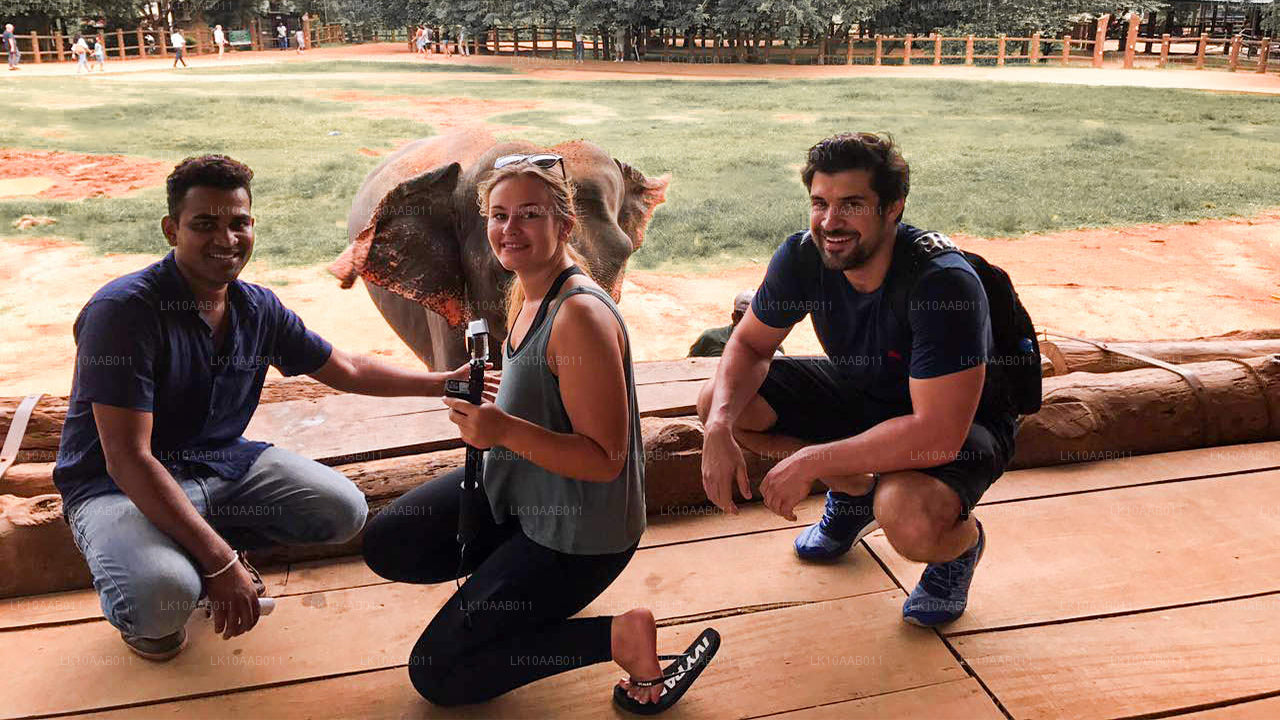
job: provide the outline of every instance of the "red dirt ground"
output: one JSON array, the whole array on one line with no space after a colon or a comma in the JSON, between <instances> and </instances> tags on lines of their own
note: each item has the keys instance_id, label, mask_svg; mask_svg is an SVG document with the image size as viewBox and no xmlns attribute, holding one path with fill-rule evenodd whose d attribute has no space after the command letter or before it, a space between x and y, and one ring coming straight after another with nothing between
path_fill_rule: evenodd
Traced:
<instances>
[{"instance_id":1,"label":"red dirt ground","mask_svg":"<svg viewBox=\"0 0 1280 720\"><path fill-rule=\"evenodd\" d=\"M171 163L119 155L94 155L69 152L0 148L0 178L12 179L29 178L46 178L53 181L52 185L30 196L43 199L74 200L91 197L117 197L139 189L161 184L172 169Z\"/></svg>"}]
</instances>

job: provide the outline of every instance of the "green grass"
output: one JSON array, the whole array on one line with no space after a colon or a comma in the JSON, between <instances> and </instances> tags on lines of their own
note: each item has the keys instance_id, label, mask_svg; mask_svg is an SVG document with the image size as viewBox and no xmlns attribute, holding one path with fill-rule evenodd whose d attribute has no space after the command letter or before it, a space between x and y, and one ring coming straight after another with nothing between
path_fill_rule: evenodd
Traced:
<instances>
[{"instance_id":1,"label":"green grass","mask_svg":"<svg viewBox=\"0 0 1280 720\"><path fill-rule=\"evenodd\" d=\"M453 96L532 101L529 109L493 118L497 123L534 128L510 134L549 144L584 136L650 175L673 174L668 202L658 212L635 262L639 267L693 267L766 259L782 238L807 223L807 203L797 174L807 148L822 137L843 130L890 131L913 167L907 221L946 232L1006 237L1087 226L1121 225L1246 214L1277 205L1280 190L1280 105L1274 98L1158 89L887 79L697 82L629 81L558 83L523 79L468 81L465 73L446 79L324 77L326 73L423 70L422 63L324 62L221 68L196 79L116 76L89 83L80 78L15 78L0 90L9 120L0 131L0 146L133 154L174 162L200 152L225 152L253 166L260 255L282 265L327 262L347 244L342 223L356 189L377 160L357 153L358 147L389 148L398 140L432 135L434 127L409 119L370 119L349 104L327 100L321 94L348 89L390 95ZM0 219L7 224L23 212L57 216L56 232L113 252L162 249L157 227L165 205L159 187L126 198L64 202L0 201ZM59 109L69 95L98 107ZM53 141L38 131L59 127L67 136ZM256 75L252 82L233 82L240 73ZM281 79L261 79L261 73L280 73Z\"/></svg>"}]
</instances>

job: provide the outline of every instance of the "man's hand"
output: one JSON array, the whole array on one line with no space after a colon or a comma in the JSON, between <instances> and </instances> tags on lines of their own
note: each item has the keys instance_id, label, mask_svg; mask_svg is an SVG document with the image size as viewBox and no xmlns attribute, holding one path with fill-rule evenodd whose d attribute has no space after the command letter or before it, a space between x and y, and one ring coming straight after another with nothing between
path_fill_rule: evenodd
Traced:
<instances>
[{"instance_id":1,"label":"man's hand","mask_svg":"<svg viewBox=\"0 0 1280 720\"><path fill-rule=\"evenodd\" d=\"M732 489L735 478L742 496L748 499L752 497L743 455L729 428L725 426L712 426L705 430L702 463L702 476L703 486L708 498L722 511L732 514L738 514L738 509L733 499Z\"/></svg>"},{"instance_id":2,"label":"man's hand","mask_svg":"<svg viewBox=\"0 0 1280 720\"><path fill-rule=\"evenodd\" d=\"M484 375L484 388L482 392L482 399L493 403L501 380L501 371L493 371L493 363L487 363ZM450 372L444 374L444 380L470 381L470 363L468 362Z\"/></svg>"},{"instance_id":3,"label":"man's hand","mask_svg":"<svg viewBox=\"0 0 1280 720\"><path fill-rule=\"evenodd\" d=\"M260 614L257 590L250 573L238 559L230 569L214 578L205 578L204 583L206 592L212 608L215 633L221 633L225 640L247 632L255 626L259 618Z\"/></svg>"},{"instance_id":4,"label":"man's hand","mask_svg":"<svg viewBox=\"0 0 1280 720\"><path fill-rule=\"evenodd\" d=\"M475 448L486 449L502 443L512 417L500 409L492 401L487 401L478 406L460 398L446 397L442 401L450 408L449 419L459 427L463 441Z\"/></svg>"},{"instance_id":5,"label":"man's hand","mask_svg":"<svg viewBox=\"0 0 1280 720\"><path fill-rule=\"evenodd\" d=\"M794 513L795 506L809 494L816 479L807 462L808 457L804 449L794 453L773 467L766 475L761 484L761 491L766 506L776 514L794 522L797 518Z\"/></svg>"}]
</instances>

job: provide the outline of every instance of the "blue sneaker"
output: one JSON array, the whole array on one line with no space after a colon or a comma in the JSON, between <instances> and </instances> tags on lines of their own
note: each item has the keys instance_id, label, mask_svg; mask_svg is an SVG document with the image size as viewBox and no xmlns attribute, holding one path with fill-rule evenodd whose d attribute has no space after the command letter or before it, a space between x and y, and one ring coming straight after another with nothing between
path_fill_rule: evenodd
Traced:
<instances>
[{"instance_id":1,"label":"blue sneaker","mask_svg":"<svg viewBox=\"0 0 1280 720\"><path fill-rule=\"evenodd\" d=\"M806 528L796 539L794 544L797 555L803 560L832 560L848 552L855 543L879 527L873 513L873 490L862 496L853 496L840 492L828 491L824 513L819 522Z\"/></svg>"},{"instance_id":2,"label":"blue sneaker","mask_svg":"<svg viewBox=\"0 0 1280 720\"><path fill-rule=\"evenodd\" d=\"M982 525L978 522L979 537L975 546L954 560L943 563L930 563L925 569L918 584L905 602L903 608L904 621L922 627L934 627L954 621L962 615L967 605L967 597L975 569L982 556L985 546L985 535Z\"/></svg>"}]
</instances>

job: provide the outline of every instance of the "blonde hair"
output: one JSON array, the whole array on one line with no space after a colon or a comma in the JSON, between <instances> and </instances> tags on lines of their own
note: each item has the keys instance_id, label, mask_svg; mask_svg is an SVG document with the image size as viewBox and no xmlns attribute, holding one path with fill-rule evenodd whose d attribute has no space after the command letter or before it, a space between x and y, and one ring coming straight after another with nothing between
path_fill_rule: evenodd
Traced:
<instances>
[{"instance_id":1,"label":"blonde hair","mask_svg":"<svg viewBox=\"0 0 1280 720\"><path fill-rule=\"evenodd\" d=\"M502 181L515 177L531 177L543 183L551 194L553 214L562 222L575 222L577 217L574 209L575 193L573 185L564 177L559 168L544 169L526 161L498 168L478 184L478 201L481 215L487 219L489 214L489 197L494 188ZM524 289L517 276L509 284L506 303L506 321L508 334L525 300ZM595 270L567 238L563 243L563 248L569 259L582 268L595 280Z\"/></svg>"}]
</instances>

